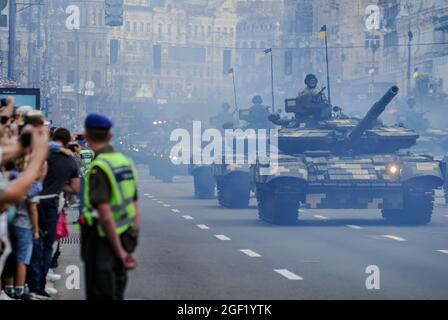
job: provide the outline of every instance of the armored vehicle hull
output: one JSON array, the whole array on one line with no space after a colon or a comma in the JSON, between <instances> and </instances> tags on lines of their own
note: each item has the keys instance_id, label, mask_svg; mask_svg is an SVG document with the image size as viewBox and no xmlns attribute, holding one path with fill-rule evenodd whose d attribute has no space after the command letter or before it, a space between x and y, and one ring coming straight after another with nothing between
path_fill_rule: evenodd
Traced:
<instances>
[{"instance_id":1,"label":"armored vehicle hull","mask_svg":"<svg viewBox=\"0 0 448 320\"><path fill-rule=\"evenodd\" d=\"M269 175L260 175L260 166L253 166L260 218L271 223L282 224L294 223L297 219L299 206L304 206L310 209L379 209L386 220L392 223L415 224L425 224L430 222L433 206L434 190L443 184L443 178L438 162L427 156L388 154L387 155L357 156L352 157L334 156L311 157L303 156L294 157L284 156L279 157L278 168Z\"/></svg>"},{"instance_id":2,"label":"armored vehicle hull","mask_svg":"<svg viewBox=\"0 0 448 320\"><path fill-rule=\"evenodd\" d=\"M217 186L218 201L221 206L229 208L244 208L249 206L250 195L251 191L250 166L249 165L223 164L213 164L212 166L213 176L215 177Z\"/></svg>"},{"instance_id":3,"label":"armored vehicle hull","mask_svg":"<svg viewBox=\"0 0 448 320\"><path fill-rule=\"evenodd\" d=\"M189 174L193 176L194 190L195 197L199 199L210 199L215 197L215 192L216 184L215 179L213 175L212 168L210 165L189 165Z\"/></svg>"}]
</instances>

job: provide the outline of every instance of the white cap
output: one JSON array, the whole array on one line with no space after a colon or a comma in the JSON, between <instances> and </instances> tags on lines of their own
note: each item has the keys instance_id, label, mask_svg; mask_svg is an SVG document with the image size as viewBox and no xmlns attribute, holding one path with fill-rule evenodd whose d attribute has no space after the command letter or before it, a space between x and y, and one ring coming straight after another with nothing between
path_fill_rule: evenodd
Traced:
<instances>
[{"instance_id":1,"label":"white cap","mask_svg":"<svg viewBox=\"0 0 448 320\"><path fill-rule=\"evenodd\" d=\"M22 106L18 108L17 107L16 113L17 115L24 116L29 112L33 110L34 110L34 108L30 106Z\"/></svg>"}]
</instances>

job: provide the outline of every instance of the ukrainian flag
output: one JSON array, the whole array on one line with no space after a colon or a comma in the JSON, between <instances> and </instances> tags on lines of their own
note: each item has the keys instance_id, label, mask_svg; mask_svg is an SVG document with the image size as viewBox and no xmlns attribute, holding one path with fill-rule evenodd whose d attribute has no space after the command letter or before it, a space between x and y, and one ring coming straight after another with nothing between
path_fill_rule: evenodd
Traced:
<instances>
[{"instance_id":1,"label":"ukrainian flag","mask_svg":"<svg viewBox=\"0 0 448 320\"><path fill-rule=\"evenodd\" d=\"M264 50L265 55L267 56L271 56L273 51L272 48L267 48L269 49Z\"/></svg>"},{"instance_id":2,"label":"ukrainian flag","mask_svg":"<svg viewBox=\"0 0 448 320\"><path fill-rule=\"evenodd\" d=\"M327 30L327 26L325 25L323 26L322 26L318 34L318 38L320 39L324 39L326 35Z\"/></svg>"}]
</instances>

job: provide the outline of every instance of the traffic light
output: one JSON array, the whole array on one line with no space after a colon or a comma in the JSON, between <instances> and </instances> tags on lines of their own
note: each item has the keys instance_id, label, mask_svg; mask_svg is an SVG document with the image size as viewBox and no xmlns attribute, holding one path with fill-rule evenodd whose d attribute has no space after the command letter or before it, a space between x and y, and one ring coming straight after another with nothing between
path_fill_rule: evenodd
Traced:
<instances>
[{"instance_id":1,"label":"traffic light","mask_svg":"<svg viewBox=\"0 0 448 320\"><path fill-rule=\"evenodd\" d=\"M119 47L119 40L113 39L111 39L110 42L110 63L111 65L115 65L118 63Z\"/></svg>"},{"instance_id":2,"label":"traffic light","mask_svg":"<svg viewBox=\"0 0 448 320\"><path fill-rule=\"evenodd\" d=\"M286 50L284 54L284 74L286 75L290 75L292 74L293 60L293 54L292 50Z\"/></svg>"},{"instance_id":3,"label":"traffic light","mask_svg":"<svg viewBox=\"0 0 448 320\"><path fill-rule=\"evenodd\" d=\"M231 50L224 50L223 53L223 74L227 74L229 69L231 68Z\"/></svg>"},{"instance_id":4,"label":"traffic light","mask_svg":"<svg viewBox=\"0 0 448 320\"><path fill-rule=\"evenodd\" d=\"M7 25L7 15L3 14L2 12L6 7L8 3L8 0L0 0L0 27L6 27Z\"/></svg>"},{"instance_id":5,"label":"traffic light","mask_svg":"<svg viewBox=\"0 0 448 320\"><path fill-rule=\"evenodd\" d=\"M153 70L155 74L160 74L162 65L162 53L161 49L162 49L161 45L153 45Z\"/></svg>"},{"instance_id":6,"label":"traffic light","mask_svg":"<svg viewBox=\"0 0 448 320\"><path fill-rule=\"evenodd\" d=\"M121 26L123 25L123 11L124 13L123 4L123 0L106 0L105 3L105 21L106 25L114 27Z\"/></svg>"}]
</instances>

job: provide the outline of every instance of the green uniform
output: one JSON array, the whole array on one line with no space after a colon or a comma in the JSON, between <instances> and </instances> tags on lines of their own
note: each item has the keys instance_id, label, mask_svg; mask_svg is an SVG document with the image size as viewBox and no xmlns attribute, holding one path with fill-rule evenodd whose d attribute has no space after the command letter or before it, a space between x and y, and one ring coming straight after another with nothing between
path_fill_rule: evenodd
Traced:
<instances>
[{"instance_id":1,"label":"green uniform","mask_svg":"<svg viewBox=\"0 0 448 320\"><path fill-rule=\"evenodd\" d=\"M128 252L134 252L137 242L137 236L133 224L136 214L135 202L137 198L137 177L135 168L131 160L120 153L114 151L112 147L109 146L103 150L99 151L90 165L85 178L86 180L84 196L85 205L84 212L85 221L82 230L82 257L85 263L86 282L86 296L87 300L98 299L120 300L124 298L124 292L127 280L127 272L122 263L117 256L99 223L96 208L99 203L109 202L117 228L116 230L121 240L124 249Z\"/></svg>"},{"instance_id":2,"label":"green uniform","mask_svg":"<svg viewBox=\"0 0 448 320\"><path fill-rule=\"evenodd\" d=\"M314 118L318 119L327 118L331 116L331 108L325 95L317 85L315 88L311 88L307 87L302 91L298 94L297 98L299 105L299 111L297 115L296 113L296 118Z\"/></svg>"}]
</instances>

